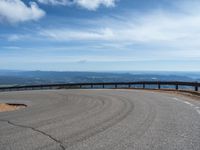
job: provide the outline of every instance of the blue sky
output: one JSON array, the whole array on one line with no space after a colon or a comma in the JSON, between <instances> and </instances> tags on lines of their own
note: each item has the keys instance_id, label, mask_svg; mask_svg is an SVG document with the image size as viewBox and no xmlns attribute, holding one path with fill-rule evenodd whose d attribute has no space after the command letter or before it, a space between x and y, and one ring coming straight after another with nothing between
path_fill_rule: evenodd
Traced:
<instances>
[{"instance_id":1,"label":"blue sky","mask_svg":"<svg viewBox=\"0 0 200 150\"><path fill-rule=\"evenodd\" d=\"M146 70L161 71L200 71L200 0L106 0L0 0L0 69L39 70L80 71L142 71Z\"/></svg>"}]
</instances>

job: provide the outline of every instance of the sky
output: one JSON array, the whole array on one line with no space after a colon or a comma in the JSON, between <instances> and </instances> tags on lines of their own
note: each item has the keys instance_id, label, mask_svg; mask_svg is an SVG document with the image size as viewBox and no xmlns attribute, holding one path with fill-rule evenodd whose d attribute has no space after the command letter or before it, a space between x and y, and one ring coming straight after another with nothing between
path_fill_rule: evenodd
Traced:
<instances>
[{"instance_id":1,"label":"sky","mask_svg":"<svg viewBox=\"0 0 200 150\"><path fill-rule=\"evenodd\" d=\"M68 71L200 71L200 0L0 0L0 69L17 70L45 70Z\"/></svg>"}]
</instances>

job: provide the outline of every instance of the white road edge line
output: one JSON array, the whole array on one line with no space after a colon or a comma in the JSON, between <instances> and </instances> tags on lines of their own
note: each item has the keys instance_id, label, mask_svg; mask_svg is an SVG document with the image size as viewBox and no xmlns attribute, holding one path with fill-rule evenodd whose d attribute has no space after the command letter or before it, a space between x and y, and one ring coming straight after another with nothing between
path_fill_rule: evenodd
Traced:
<instances>
[{"instance_id":1,"label":"white road edge line","mask_svg":"<svg viewBox=\"0 0 200 150\"><path fill-rule=\"evenodd\" d=\"M200 107L195 107L196 111L200 114Z\"/></svg>"},{"instance_id":2,"label":"white road edge line","mask_svg":"<svg viewBox=\"0 0 200 150\"><path fill-rule=\"evenodd\" d=\"M199 115L200 115L200 107L196 106L195 105L191 103L186 101L180 100L179 99L174 97L173 99L179 102L185 103L185 104L189 105L194 108Z\"/></svg>"}]
</instances>

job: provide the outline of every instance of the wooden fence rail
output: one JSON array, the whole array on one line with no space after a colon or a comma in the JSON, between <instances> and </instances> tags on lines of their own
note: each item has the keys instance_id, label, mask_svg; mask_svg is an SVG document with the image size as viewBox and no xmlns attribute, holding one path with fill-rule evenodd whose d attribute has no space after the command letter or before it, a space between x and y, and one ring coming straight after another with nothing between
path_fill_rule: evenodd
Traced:
<instances>
[{"instance_id":1,"label":"wooden fence rail","mask_svg":"<svg viewBox=\"0 0 200 150\"><path fill-rule=\"evenodd\" d=\"M175 90L179 90L180 86L186 86L193 87L191 88L195 91L198 91L200 86L200 83L198 82L182 82L176 81L178 82L170 81L141 81L137 82L108 82L102 83L104 82L96 83L78 83L60 84L53 84L35 85L30 85L18 86L4 87L0 87L0 91L14 91L33 90L52 89L76 89L91 88L89 89L97 88L98 85L98 88L122 88L123 85L123 88L134 88L138 86L142 86L140 87L144 89L148 89L147 85L148 86L150 86L154 85L154 88L150 88L153 89L164 89L163 86L169 86L172 88L173 86Z\"/></svg>"}]
</instances>

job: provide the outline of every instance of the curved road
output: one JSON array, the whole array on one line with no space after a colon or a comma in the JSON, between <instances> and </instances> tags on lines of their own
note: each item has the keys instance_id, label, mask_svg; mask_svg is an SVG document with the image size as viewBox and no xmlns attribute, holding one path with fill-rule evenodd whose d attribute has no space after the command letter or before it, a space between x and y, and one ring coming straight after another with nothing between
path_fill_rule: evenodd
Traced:
<instances>
[{"instance_id":1,"label":"curved road","mask_svg":"<svg viewBox=\"0 0 200 150\"><path fill-rule=\"evenodd\" d=\"M148 91L126 90L48 90L44 91L5 92L0 94L0 102L17 103L23 103L28 105L27 108L9 112L4 112L0 113L0 149L5 150L135 150L147 150L151 149L156 150L200 150L200 102L190 99L186 97L169 94Z\"/></svg>"}]
</instances>

